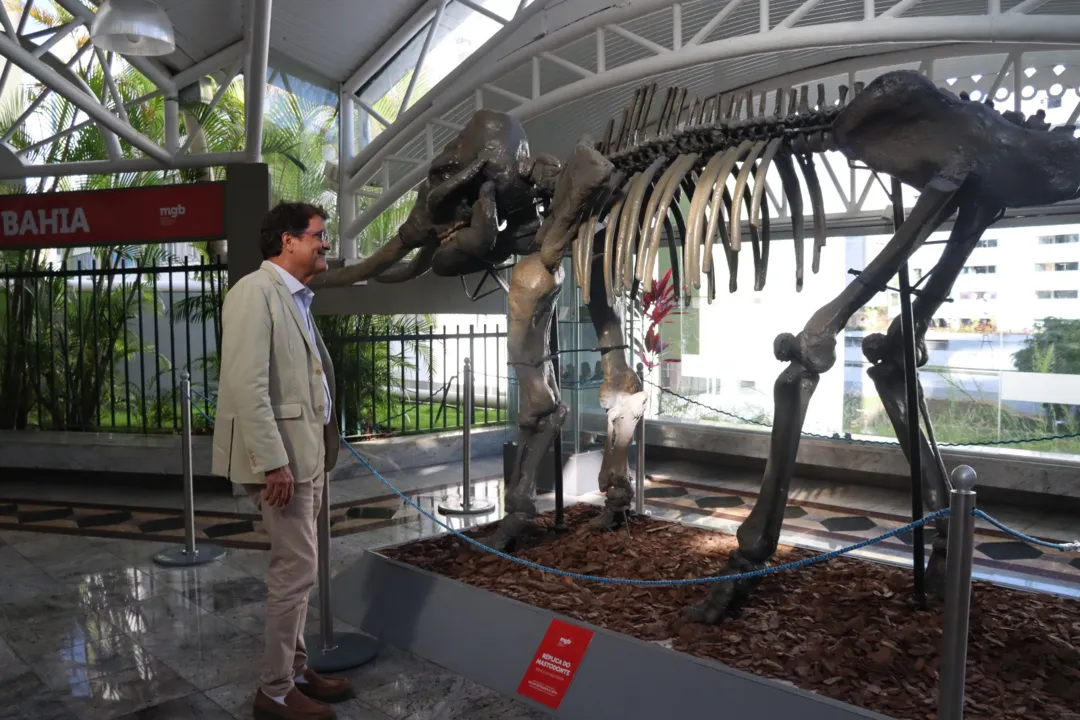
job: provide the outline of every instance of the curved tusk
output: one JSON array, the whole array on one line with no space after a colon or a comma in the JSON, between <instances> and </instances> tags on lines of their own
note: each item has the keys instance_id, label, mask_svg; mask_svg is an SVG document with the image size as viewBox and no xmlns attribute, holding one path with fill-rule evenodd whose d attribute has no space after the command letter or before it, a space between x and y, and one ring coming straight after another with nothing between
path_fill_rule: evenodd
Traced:
<instances>
[{"instance_id":1,"label":"curved tusk","mask_svg":"<svg viewBox=\"0 0 1080 720\"><path fill-rule=\"evenodd\" d=\"M374 254L357 264L329 270L315 277L307 286L314 291L320 288L348 286L371 278L381 274L388 270L409 253L412 248L407 247L402 240L399 230L391 240L377 250Z\"/></svg>"},{"instance_id":2,"label":"curved tusk","mask_svg":"<svg viewBox=\"0 0 1080 720\"><path fill-rule=\"evenodd\" d=\"M433 258L439 246L434 244L422 246L416 256L408 263L397 263L389 269L373 278L374 282L385 283L398 283L407 281L424 274L431 268Z\"/></svg>"}]
</instances>

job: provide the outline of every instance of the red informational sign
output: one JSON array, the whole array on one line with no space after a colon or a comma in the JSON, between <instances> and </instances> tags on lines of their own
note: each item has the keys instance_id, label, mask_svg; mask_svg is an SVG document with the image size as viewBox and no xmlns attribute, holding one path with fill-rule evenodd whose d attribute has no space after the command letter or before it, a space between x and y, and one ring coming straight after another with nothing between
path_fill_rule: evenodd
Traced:
<instances>
[{"instance_id":1,"label":"red informational sign","mask_svg":"<svg viewBox=\"0 0 1080 720\"><path fill-rule=\"evenodd\" d=\"M589 630L554 618L518 688L518 693L553 709L558 709L579 667L594 634Z\"/></svg>"},{"instance_id":2,"label":"red informational sign","mask_svg":"<svg viewBox=\"0 0 1080 720\"><path fill-rule=\"evenodd\" d=\"M225 184L218 182L118 189L0 196L0 249L54 248L111 244L122 245L131 244L222 239L225 233Z\"/></svg>"}]
</instances>

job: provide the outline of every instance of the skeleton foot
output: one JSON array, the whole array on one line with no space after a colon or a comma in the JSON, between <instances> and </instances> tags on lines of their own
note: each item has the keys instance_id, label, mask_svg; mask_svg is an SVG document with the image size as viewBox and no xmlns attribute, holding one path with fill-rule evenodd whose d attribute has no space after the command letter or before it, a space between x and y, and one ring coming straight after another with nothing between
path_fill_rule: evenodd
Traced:
<instances>
[{"instance_id":1,"label":"skeleton foot","mask_svg":"<svg viewBox=\"0 0 1080 720\"><path fill-rule=\"evenodd\" d=\"M691 622L705 624L718 624L726 617L735 614L747 600L755 587L760 583L760 578L733 581L723 581L713 584L706 598L698 604L684 608L683 613L685 618ZM735 575L761 569L768 565L763 562L753 562L742 556L738 550L733 550L722 574Z\"/></svg>"},{"instance_id":2,"label":"skeleton foot","mask_svg":"<svg viewBox=\"0 0 1080 720\"><path fill-rule=\"evenodd\" d=\"M617 528L620 522L626 519L631 508L634 495L634 491L628 480L623 477L619 477L606 489L606 503L600 515L589 522L588 527L594 530L611 530Z\"/></svg>"},{"instance_id":3,"label":"skeleton foot","mask_svg":"<svg viewBox=\"0 0 1080 720\"><path fill-rule=\"evenodd\" d=\"M512 512L504 517L500 522L495 532L480 542L491 548L503 552L512 552L517 542L527 534L536 531L535 512L531 515L524 512Z\"/></svg>"}]
</instances>

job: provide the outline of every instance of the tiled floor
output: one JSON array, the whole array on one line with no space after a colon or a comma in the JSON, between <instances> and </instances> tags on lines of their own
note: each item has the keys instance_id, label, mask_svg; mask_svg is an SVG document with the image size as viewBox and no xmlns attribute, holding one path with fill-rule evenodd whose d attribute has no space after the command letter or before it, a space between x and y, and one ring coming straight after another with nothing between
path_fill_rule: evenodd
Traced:
<instances>
[{"instance_id":1,"label":"tiled floor","mask_svg":"<svg viewBox=\"0 0 1080 720\"><path fill-rule=\"evenodd\" d=\"M264 617L266 551L232 546L222 562L192 570L163 569L152 562L154 553L174 543L155 542L133 532L122 538L63 534L30 516L0 517L7 527L35 527L39 532L0 528L0 720L49 718L170 720L248 718ZM544 716L415 656L387 646L370 665L343 673L356 683L359 698L337 708L342 720L367 718L421 720L536 718ZM903 524L910 501L903 492L795 480L781 541L821 550L846 545ZM646 506L649 514L731 532L755 501L759 479L752 474L689 463L651 463ZM352 564L365 549L393 545L446 531L399 500L379 500L393 491L371 477L331 484L331 503L339 508L378 508L369 513L390 524L369 523L332 539L331 568L333 575ZM1003 541L983 527L981 556L976 558L976 572L995 580L1074 595L1080 590L1080 559L1037 557L1016 547L992 546ZM182 505L178 494L34 485L30 479L0 483L0 500L62 501L173 509ZM385 477L431 514L445 497L459 493L459 467L442 466ZM984 509L1023 532L1049 538L1074 539L1080 535L1080 520L1006 508ZM199 495L195 505L201 510L244 515L252 511L244 499ZM902 563L907 546L898 538L891 548L866 549L864 558ZM474 477L493 477L501 471L501 457L473 460ZM477 481L476 495L501 501L501 480ZM496 520L499 509L485 517L441 519L454 528ZM308 615L309 632L318 631L317 592ZM1052 561L1053 578L1034 572ZM598 495L566 501L602 502ZM91 531L73 522L70 532ZM540 509L551 508L551 497L544 497ZM335 630L352 630L337 620Z\"/></svg>"}]
</instances>

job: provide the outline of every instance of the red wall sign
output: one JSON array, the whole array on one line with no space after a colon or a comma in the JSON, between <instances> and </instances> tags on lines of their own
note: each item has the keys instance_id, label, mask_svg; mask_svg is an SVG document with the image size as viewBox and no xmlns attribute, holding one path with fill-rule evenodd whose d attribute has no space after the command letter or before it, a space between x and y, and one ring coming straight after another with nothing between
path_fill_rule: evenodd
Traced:
<instances>
[{"instance_id":1,"label":"red wall sign","mask_svg":"<svg viewBox=\"0 0 1080 720\"><path fill-rule=\"evenodd\" d=\"M518 693L553 709L558 709L579 667L594 634L592 631L559 620L554 618L518 688Z\"/></svg>"},{"instance_id":2,"label":"red wall sign","mask_svg":"<svg viewBox=\"0 0 1080 720\"><path fill-rule=\"evenodd\" d=\"M0 196L0 249L46 248L111 244L129 244L223 239L225 231L225 184L218 182L88 191L11 195Z\"/></svg>"}]
</instances>

